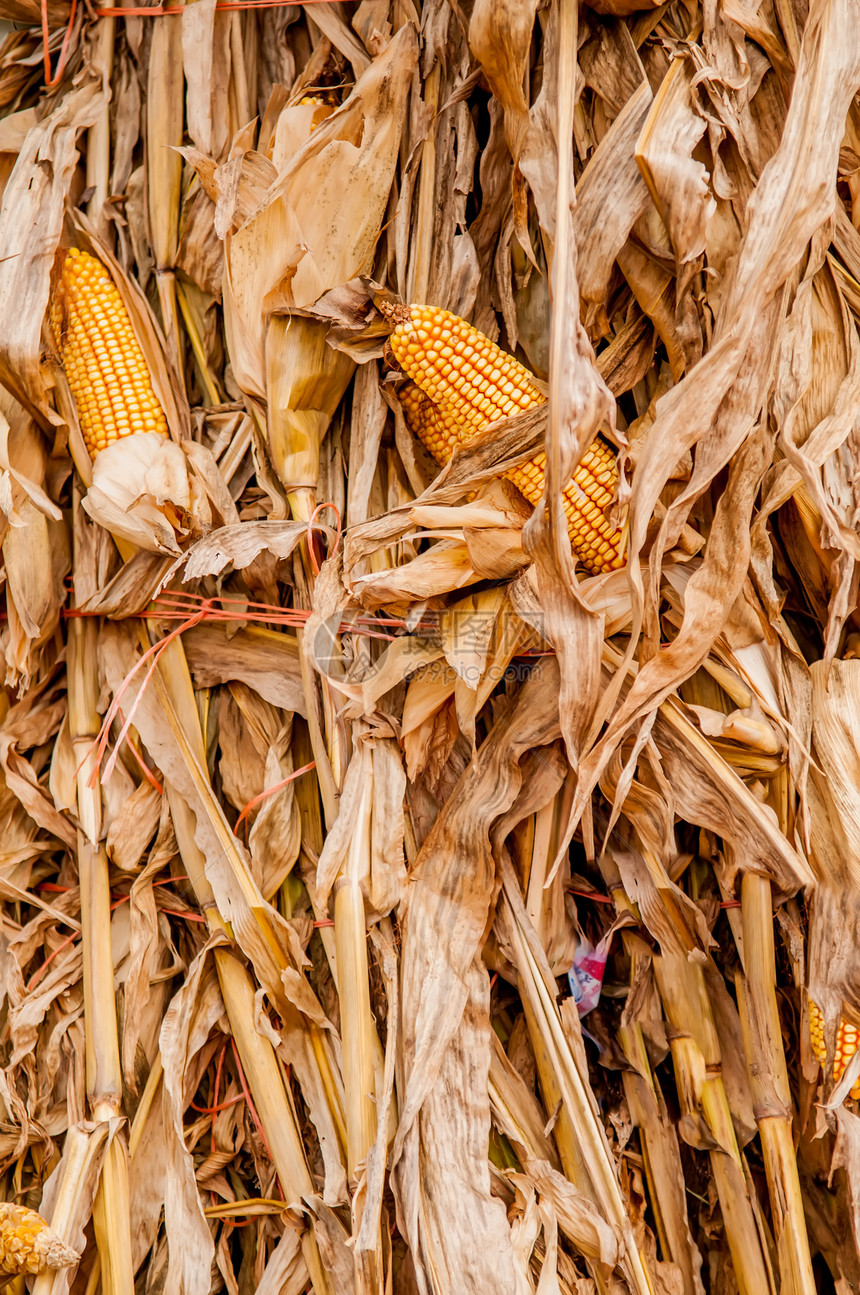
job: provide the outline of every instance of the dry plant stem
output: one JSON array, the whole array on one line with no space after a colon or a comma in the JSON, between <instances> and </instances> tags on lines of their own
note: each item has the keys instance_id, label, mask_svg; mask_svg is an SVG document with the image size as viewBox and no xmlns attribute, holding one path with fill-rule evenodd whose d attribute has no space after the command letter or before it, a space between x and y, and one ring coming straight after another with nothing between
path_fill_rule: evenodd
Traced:
<instances>
[{"instance_id":1,"label":"dry plant stem","mask_svg":"<svg viewBox=\"0 0 860 1295\"><path fill-rule=\"evenodd\" d=\"M440 76L440 67L438 62L430 72L424 84L424 101L429 114L430 125L422 147L420 169L418 202L413 237L413 248L406 299L413 302L424 303L428 298L436 206L436 125L434 120L438 107Z\"/></svg>"},{"instance_id":2,"label":"dry plant stem","mask_svg":"<svg viewBox=\"0 0 860 1295\"><path fill-rule=\"evenodd\" d=\"M524 1084L505 1054L495 1030L491 1036L491 1055L488 1086L492 1111L495 1119L497 1115L503 1120L502 1130L514 1135L514 1141L526 1149L529 1155L536 1159L547 1160L558 1168L558 1157L555 1147L544 1133L545 1117L537 1098L527 1089L520 1090L520 1084ZM528 1100L522 1101L524 1091Z\"/></svg>"},{"instance_id":3,"label":"dry plant stem","mask_svg":"<svg viewBox=\"0 0 860 1295\"><path fill-rule=\"evenodd\" d=\"M101 1270L101 1289L104 1295L132 1295L134 1284L130 1232L130 1204L128 1170L128 1160L125 1145L115 1135L108 1144L93 1208L93 1220Z\"/></svg>"},{"instance_id":4,"label":"dry plant stem","mask_svg":"<svg viewBox=\"0 0 860 1295\"><path fill-rule=\"evenodd\" d=\"M783 1295L814 1295L815 1286L793 1138L791 1097L777 1001L771 883L767 878L747 872L742 879L743 957L744 973L737 973L738 999L756 1121L759 1131L769 1191L781 1279Z\"/></svg>"},{"instance_id":5,"label":"dry plant stem","mask_svg":"<svg viewBox=\"0 0 860 1295\"><path fill-rule=\"evenodd\" d=\"M271 1044L257 1033L254 1023L254 987L248 972L227 949L217 948L214 955L224 1005L246 1077L287 1203L297 1202L314 1191L293 1109L285 1091L279 1065ZM196 844L194 815L181 797L172 794L168 786L172 818L181 856L199 904L206 915L211 929L230 933L217 909L205 873L205 859ZM334 1295L320 1257L312 1219L302 1239L302 1249L316 1295Z\"/></svg>"},{"instance_id":6,"label":"dry plant stem","mask_svg":"<svg viewBox=\"0 0 860 1295\"><path fill-rule=\"evenodd\" d=\"M338 791L322 727L316 678L306 651L303 628L297 626L296 633L302 687L305 699L309 737L316 766L316 770L326 827L329 831L337 816Z\"/></svg>"},{"instance_id":7,"label":"dry plant stem","mask_svg":"<svg viewBox=\"0 0 860 1295\"><path fill-rule=\"evenodd\" d=\"M633 1121L639 1130L649 1195L661 1248L665 1257L678 1266L682 1277L684 1295L701 1295L702 1287L688 1222L683 1172L676 1130L668 1116L662 1096L652 1073L641 1026L633 1025L619 1028L619 1041L632 1069L622 1073L625 1094Z\"/></svg>"},{"instance_id":8,"label":"dry plant stem","mask_svg":"<svg viewBox=\"0 0 860 1295\"><path fill-rule=\"evenodd\" d=\"M702 1117L716 1146L710 1152L711 1164L740 1295L765 1295L775 1288L751 1201L720 1069L722 1057L701 967L676 954L664 954L653 961L664 1010L672 1031L671 1048L682 1112L695 1120Z\"/></svg>"},{"instance_id":9,"label":"dry plant stem","mask_svg":"<svg viewBox=\"0 0 860 1295\"><path fill-rule=\"evenodd\" d=\"M329 763L334 781L339 794L343 787L348 757L348 744L344 724L338 713L342 705L342 701L327 679L321 678L322 707Z\"/></svg>"},{"instance_id":10,"label":"dry plant stem","mask_svg":"<svg viewBox=\"0 0 860 1295\"><path fill-rule=\"evenodd\" d=\"M97 1154L102 1140L107 1134L107 1127L103 1125L90 1133L79 1126L72 1126L66 1135L64 1146L60 1181L50 1222L52 1229L65 1241L71 1245L74 1227L79 1220L79 1203L82 1190L93 1156ZM62 1270L54 1271L49 1270L36 1277L32 1290L32 1295L54 1295L61 1290L65 1294L68 1289L68 1273Z\"/></svg>"},{"instance_id":11,"label":"dry plant stem","mask_svg":"<svg viewBox=\"0 0 860 1295\"><path fill-rule=\"evenodd\" d=\"M358 878L368 872L370 856L370 792L366 792L346 871L335 884L333 909L334 931L334 963L332 970L339 997L343 1054L345 1107L344 1115L348 1170L352 1181L376 1137L375 1076L383 1053L371 1014L368 980L364 902ZM316 710L318 694L316 683L304 645L302 630L297 631L301 675L308 719L308 729L327 829L331 828L337 816L337 786L342 785L341 746L337 736L340 725L327 679L321 680L325 737Z\"/></svg>"},{"instance_id":12,"label":"dry plant stem","mask_svg":"<svg viewBox=\"0 0 860 1295\"><path fill-rule=\"evenodd\" d=\"M362 788L362 798L345 866L335 884L333 909L343 1056L348 1174L353 1183L376 1137L375 1074L375 1057L379 1047L371 1010L368 973L366 921L361 879L369 873L371 853L371 830L372 776ZM327 680L323 680L323 696L334 778L341 784L340 745L337 738L338 722Z\"/></svg>"},{"instance_id":13,"label":"dry plant stem","mask_svg":"<svg viewBox=\"0 0 860 1295\"><path fill-rule=\"evenodd\" d=\"M334 887L333 911L343 1062L348 1173L353 1183L377 1136L376 1095L377 1059L382 1053L372 1014L368 971L366 918L361 879L370 871L372 775L363 788L361 804L345 866ZM337 723L336 716L332 716L332 725Z\"/></svg>"},{"instance_id":14,"label":"dry plant stem","mask_svg":"<svg viewBox=\"0 0 860 1295\"><path fill-rule=\"evenodd\" d=\"M334 908L335 933L339 974L339 990L343 1055L348 1170L351 1181L355 1181L359 1169L376 1137L375 1071L372 1033L374 1028L370 1010L364 903L361 887L350 876L342 876L335 885Z\"/></svg>"},{"instance_id":15,"label":"dry plant stem","mask_svg":"<svg viewBox=\"0 0 860 1295\"><path fill-rule=\"evenodd\" d=\"M554 996L547 984L516 914L506 898L507 923L515 964L519 971L521 996L525 1006L527 1001L545 1045L562 1106L566 1109L574 1130L580 1153L591 1181L593 1197L607 1221L615 1227L623 1240L624 1251L620 1265L631 1288L638 1295L654 1295L649 1272L638 1250L616 1175L615 1167L603 1130L592 1106L590 1096L565 1034Z\"/></svg>"},{"instance_id":16,"label":"dry plant stem","mask_svg":"<svg viewBox=\"0 0 860 1295\"><path fill-rule=\"evenodd\" d=\"M224 1005L246 1076L287 1201L298 1201L313 1189L301 1139L272 1045L257 1032L254 1023L254 987L248 971L225 949L215 949L215 958ZM205 749L190 675L182 643L177 638L166 648L153 678L165 715L187 756L188 766L194 774L205 768ZM206 860L196 841L196 819L183 797L172 793L168 784L171 815L183 863L201 909L211 929L230 935L229 928L219 913L205 871ZM303 1252L316 1295L334 1295L319 1256L313 1222L302 1240ZM325 1084L328 1054L318 1043L319 1030L310 1030ZM141 629L141 649L149 647L147 634Z\"/></svg>"},{"instance_id":17,"label":"dry plant stem","mask_svg":"<svg viewBox=\"0 0 860 1295\"><path fill-rule=\"evenodd\" d=\"M109 196L110 180L110 106L106 104L99 117L88 133L86 153L86 185L94 190L87 206L88 214L101 238L106 236L108 225L105 209ZM106 83L110 83L114 63L115 19L111 17L101 17L99 23L94 65L104 76ZM114 8L114 0L105 0L105 8Z\"/></svg>"},{"instance_id":18,"label":"dry plant stem","mask_svg":"<svg viewBox=\"0 0 860 1295\"><path fill-rule=\"evenodd\" d=\"M370 1006L365 911L360 878L370 871L372 782L368 780L364 786L357 820L345 867L334 888L334 914L343 1055L347 1137L348 1172L353 1181L377 1135L375 1091L375 1029Z\"/></svg>"},{"instance_id":19,"label":"dry plant stem","mask_svg":"<svg viewBox=\"0 0 860 1295\"><path fill-rule=\"evenodd\" d=\"M182 144L184 112L184 82L181 31L175 23L156 22L153 27L148 74L147 99L147 174L150 229L157 269L172 267L177 247L182 160L175 149Z\"/></svg>"},{"instance_id":20,"label":"dry plant stem","mask_svg":"<svg viewBox=\"0 0 860 1295\"><path fill-rule=\"evenodd\" d=\"M98 1295L101 1279L101 1265L97 1256L90 1273L85 1290L83 1295Z\"/></svg>"},{"instance_id":21,"label":"dry plant stem","mask_svg":"<svg viewBox=\"0 0 860 1295\"><path fill-rule=\"evenodd\" d=\"M168 646L161 659L153 680L156 686L163 709L182 751L188 769L204 805L214 802L214 795L206 771L205 750L193 688L183 647L176 638ZM218 809L211 816L211 823L218 833L226 856L230 859L235 877L245 891L249 906L254 913L272 956L284 968L286 962L279 936L259 902L259 894L243 863L236 855L236 841ZM344 1118L335 1077L335 1064L328 1037L320 1027L310 1022L308 1033L335 1125L342 1134L344 1127ZM141 646L144 651L148 644L146 637L142 635ZM211 907L213 902L210 894L208 902Z\"/></svg>"},{"instance_id":22,"label":"dry plant stem","mask_svg":"<svg viewBox=\"0 0 860 1295\"><path fill-rule=\"evenodd\" d=\"M308 845L317 859L322 849L324 837L320 807L319 782L303 776L295 783L295 796L300 811L302 842ZM314 760L313 747L309 733L303 729L296 734L294 727L293 751L295 767L302 767ZM318 932L337 989L338 982L335 936L333 929L328 926L320 926ZM315 920L320 922L326 915L314 902L310 894Z\"/></svg>"},{"instance_id":23,"label":"dry plant stem","mask_svg":"<svg viewBox=\"0 0 860 1295\"><path fill-rule=\"evenodd\" d=\"M243 965L226 950L219 950L216 961L222 992L232 1009L231 1026L246 1075L254 1074L258 1081L254 1091L255 1104L263 1128L274 1132L274 1144L269 1143L286 1193L290 1194L290 1203L313 1192L313 1184L305 1157L300 1135L284 1087L278 1062L271 1044L260 1035L255 1026L254 995L253 985Z\"/></svg>"},{"instance_id":24,"label":"dry plant stem","mask_svg":"<svg viewBox=\"0 0 860 1295\"><path fill-rule=\"evenodd\" d=\"M169 358L179 384L183 383L184 363L180 337L175 275L173 269L177 249L179 216L181 197L182 159L176 149L182 144L184 121L184 83L181 28L173 22L156 21L153 27L147 87L147 179L149 222L156 267L156 280Z\"/></svg>"},{"instance_id":25,"label":"dry plant stem","mask_svg":"<svg viewBox=\"0 0 860 1295\"><path fill-rule=\"evenodd\" d=\"M596 1205L597 1200L571 1118L562 1100L562 1094L555 1076L551 1054L538 1018L527 996L523 996L522 1001L525 1018L536 1062L544 1106L551 1116L556 1115L552 1133L558 1147L559 1155L566 1177Z\"/></svg>"},{"instance_id":26,"label":"dry plant stem","mask_svg":"<svg viewBox=\"0 0 860 1295\"><path fill-rule=\"evenodd\" d=\"M302 825L302 837L318 859L323 843L323 834L319 799L319 784L307 777L298 780L295 793L300 810ZM331 972L336 991L341 995L337 947L338 915L334 912L335 927L319 926L318 932ZM375 1083L372 1092L382 1092L382 1079L385 1059L378 1033L369 1014ZM294 737L294 761L297 767L305 766L313 758L309 735L304 729ZM326 918L326 912L318 907L313 895L309 893L315 921ZM396 1099L392 1093L390 1111L391 1136L396 1126ZM342 917L339 926L342 937L345 930ZM345 1100L347 1108L350 1100L347 1092ZM365 1006L370 1014L369 997ZM349 1127L348 1109L346 1116ZM367 966L366 949L364 957Z\"/></svg>"},{"instance_id":27,"label":"dry plant stem","mask_svg":"<svg viewBox=\"0 0 860 1295\"><path fill-rule=\"evenodd\" d=\"M180 281L176 280L175 285L178 302L186 332L190 341L199 376L205 392L207 401L212 406L218 405L223 397L208 364L202 340L185 292Z\"/></svg>"},{"instance_id":28,"label":"dry plant stem","mask_svg":"<svg viewBox=\"0 0 860 1295\"><path fill-rule=\"evenodd\" d=\"M548 1048L537 1017L526 995L522 1000L527 1027L535 1056L545 1108L549 1113L558 1112L553 1131L564 1171L569 1180L596 1205L597 1200L571 1119L562 1101ZM531 851L529 873L526 889L526 909L538 936L542 940L545 908L543 887L552 850L557 799L534 816L534 837Z\"/></svg>"},{"instance_id":29,"label":"dry plant stem","mask_svg":"<svg viewBox=\"0 0 860 1295\"><path fill-rule=\"evenodd\" d=\"M371 782L363 788L361 807L345 867L335 884L333 910L337 970L336 979L340 1006L343 1055L347 1157L349 1178L353 1181L376 1137L376 1073L382 1052L372 1016L368 976L366 919L360 879L369 872L371 848ZM327 826L331 829L337 814L334 789L342 786L345 773L343 725L338 716L338 699L328 680L321 677L322 707L325 726L326 759L317 765ZM315 682L299 631L299 654L311 742L316 758L323 739L315 708ZM301 555L309 585L312 581L307 547L303 545ZM311 502L291 497L291 505L302 513ZM326 786L329 776L333 785Z\"/></svg>"},{"instance_id":30,"label":"dry plant stem","mask_svg":"<svg viewBox=\"0 0 860 1295\"><path fill-rule=\"evenodd\" d=\"M644 1041L640 1027L622 1027L619 1031L619 1041L629 1061L636 1066L636 1070L621 1072L625 1095L634 1125L639 1129L642 1153L648 1187L649 1198L653 1208L658 1239L665 1255L674 1261L674 1254L666 1219L670 1214L661 1188L675 1186L670 1179L665 1184L654 1172L654 1159L651 1153L653 1134L653 1119L656 1098L649 1066L648 1079L644 1079L640 1066L648 1064Z\"/></svg>"},{"instance_id":31,"label":"dry plant stem","mask_svg":"<svg viewBox=\"0 0 860 1295\"><path fill-rule=\"evenodd\" d=\"M184 357L180 331L180 318L177 297L177 281L173 270L156 270L156 279L162 322L169 358L179 382L184 386Z\"/></svg>"},{"instance_id":32,"label":"dry plant stem","mask_svg":"<svg viewBox=\"0 0 860 1295\"><path fill-rule=\"evenodd\" d=\"M87 1089L92 1118L101 1123L118 1118L122 1112L122 1078L116 1017L111 930L109 866L105 849L97 844L101 826L101 794L99 784L89 785L93 770L93 743L99 730L97 654L98 624L82 617L69 623L68 691L70 732L77 762L77 798L79 822L78 851L82 927ZM94 1215L104 1290L109 1295L131 1295L135 1286L131 1258L130 1221L127 1156L124 1143L118 1135L111 1139L102 1169Z\"/></svg>"},{"instance_id":33,"label":"dry plant stem","mask_svg":"<svg viewBox=\"0 0 860 1295\"><path fill-rule=\"evenodd\" d=\"M546 945L545 934L546 903L548 896L545 891L548 871L555 857L554 845L557 840L558 801L562 798L558 797L534 815L534 837L531 853L531 863L526 891L526 910L542 944Z\"/></svg>"},{"instance_id":34,"label":"dry plant stem","mask_svg":"<svg viewBox=\"0 0 860 1295\"><path fill-rule=\"evenodd\" d=\"M163 1067L160 1050L153 1062L130 1129L128 1146L129 1158L133 1160L141 1139L148 1115L154 1101L163 1077Z\"/></svg>"}]
</instances>

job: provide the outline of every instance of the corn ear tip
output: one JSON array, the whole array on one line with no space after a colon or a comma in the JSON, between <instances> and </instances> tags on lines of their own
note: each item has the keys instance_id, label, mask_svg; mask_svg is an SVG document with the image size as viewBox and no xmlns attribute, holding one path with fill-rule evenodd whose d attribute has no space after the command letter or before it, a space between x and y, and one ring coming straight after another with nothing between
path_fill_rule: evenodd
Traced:
<instances>
[{"instance_id":1,"label":"corn ear tip","mask_svg":"<svg viewBox=\"0 0 860 1295\"><path fill-rule=\"evenodd\" d=\"M0 1271L17 1275L32 1274L54 1269L69 1267L78 1262L80 1254L64 1242L37 1212L17 1203L3 1202L0 1206Z\"/></svg>"},{"instance_id":2,"label":"corn ear tip","mask_svg":"<svg viewBox=\"0 0 860 1295\"><path fill-rule=\"evenodd\" d=\"M67 1244L50 1228L46 1228L45 1232L40 1235L36 1243L37 1252L42 1261L43 1267L50 1269L60 1269L70 1267L78 1263L80 1259L80 1255L77 1250Z\"/></svg>"}]
</instances>

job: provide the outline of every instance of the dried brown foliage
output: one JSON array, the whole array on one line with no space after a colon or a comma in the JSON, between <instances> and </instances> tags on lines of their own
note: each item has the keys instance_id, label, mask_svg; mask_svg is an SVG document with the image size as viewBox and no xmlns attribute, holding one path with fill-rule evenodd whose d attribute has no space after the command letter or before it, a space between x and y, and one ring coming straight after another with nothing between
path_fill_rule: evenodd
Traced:
<instances>
[{"instance_id":1,"label":"dried brown foliage","mask_svg":"<svg viewBox=\"0 0 860 1295\"><path fill-rule=\"evenodd\" d=\"M55 84L44 86L40 6L0 0L0 489L4 687L0 697L0 1180L3 1198L37 1208L81 1263L37 1276L36 1294L359 1295L814 1294L860 1283L860 1119L848 1096L860 1057L835 1077L831 1054L840 1017L860 1025L858 826L860 822L860 499L860 8L855 0L651 4L643 0L368 0L229 10L198 0L177 17L105 16L55 0L45 6ZM482 432L439 473L403 421L379 300L439 304L467 318L532 368L549 403ZM90 463L45 318L59 255L72 243L100 256L116 278L168 419L170 438L129 437ZM598 430L616 446L622 471L613 519L628 528L627 570L589 578L573 564L559 493ZM546 449L547 498L533 514L500 475ZM602 995L581 1021L573 991L588 946L607 956ZM831 1056L822 1072L810 1049L808 995L822 1008Z\"/></svg>"}]
</instances>

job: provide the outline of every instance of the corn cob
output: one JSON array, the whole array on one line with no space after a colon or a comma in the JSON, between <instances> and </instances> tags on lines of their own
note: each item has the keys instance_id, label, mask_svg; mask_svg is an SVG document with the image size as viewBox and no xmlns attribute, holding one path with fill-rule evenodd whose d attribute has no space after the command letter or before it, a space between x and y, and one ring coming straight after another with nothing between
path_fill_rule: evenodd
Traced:
<instances>
[{"instance_id":1,"label":"corn cob","mask_svg":"<svg viewBox=\"0 0 860 1295\"><path fill-rule=\"evenodd\" d=\"M66 254L51 305L50 320L55 341L76 406L83 438L91 458L112 442L138 432L168 433L165 415L153 389L150 374L128 314L117 287L104 265L90 254L71 247Z\"/></svg>"},{"instance_id":2,"label":"corn cob","mask_svg":"<svg viewBox=\"0 0 860 1295\"><path fill-rule=\"evenodd\" d=\"M20 1205L3 1202L0 1206L0 1273L15 1275L38 1274L49 1269L67 1268L78 1262L79 1254L63 1242L37 1212Z\"/></svg>"},{"instance_id":3,"label":"corn cob","mask_svg":"<svg viewBox=\"0 0 860 1295\"><path fill-rule=\"evenodd\" d=\"M450 456L452 445L460 442L454 421L411 380L399 388L397 393L408 426L438 463L444 464Z\"/></svg>"},{"instance_id":4,"label":"corn cob","mask_svg":"<svg viewBox=\"0 0 860 1295\"><path fill-rule=\"evenodd\" d=\"M439 464L447 462L455 446L464 443L490 423L545 401L526 369L467 322L441 308L424 306L398 307L385 304L380 308L393 324L390 342L394 357L411 380L399 392L408 424ZM624 565L622 532L607 523L604 513L614 494L617 477L614 457L607 443L597 437L562 494L572 546L583 565L593 572L613 571ZM504 473L532 505L539 504L545 482L545 455L541 453L528 463Z\"/></svg>"},{"instance_id":5,"label":"corn cob","mask_svg":"<svg viewBox=\"0 0 860 1295\"><path fill-rule=\"evenodd\" d=\"M853 1025L843 1019L839 1024L836 1041L833 1066L833 1083L838 1083L851 1059L860 1045L860 1031ZM813 1054L823 1068L826 1063L827 1057L824 1036L824 1018L818 1006L810 999L809 1006L810 1035ZM860 1077L850 1089L850 1097L854 1100L860 1100Z\"/></svg>"}]
</instances>

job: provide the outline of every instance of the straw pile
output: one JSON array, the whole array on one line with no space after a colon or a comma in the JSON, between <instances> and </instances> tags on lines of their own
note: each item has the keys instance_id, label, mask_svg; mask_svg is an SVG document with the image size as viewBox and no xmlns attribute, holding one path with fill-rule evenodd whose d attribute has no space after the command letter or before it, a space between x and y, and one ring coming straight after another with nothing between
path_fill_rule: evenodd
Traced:
<instances>
[{"instance_id":1,"label":"straw pile","mask_svg":"<svg viewBox=\"0 0 860 1295\"><path fill-rule=\"evenodd\" d=\"M250 7L197 0L173 17L56 0L2 0L0 60L0 461L4 688L0 698L0 1175L10 1211L0 1231L0 1266L18 1295L34 1269L34 1294L498 1295L796 1295L860 1289L860 1051L860 614L860 336L860 7L856 1L391 0ZM467 437L441 472L407 422L389 330L412 302L447 308L519 358L544 399ZM603 516L623 537L626 565L594 576L572 556L561 493L598 433L611 446L621 472ZM119 355L127 369L96 383L85 322L95 295L103 303L96 359ZM113 442L91 458L89 392L109 401ZM78 299L63 281L71 247L107 286ZM510 483L542 451L544 494L534 509Z\"/></svg>"}]
</instances>

